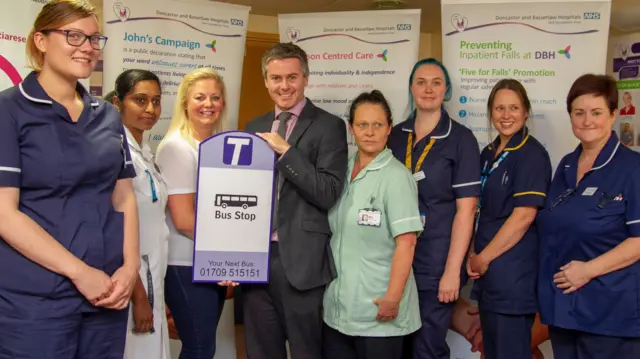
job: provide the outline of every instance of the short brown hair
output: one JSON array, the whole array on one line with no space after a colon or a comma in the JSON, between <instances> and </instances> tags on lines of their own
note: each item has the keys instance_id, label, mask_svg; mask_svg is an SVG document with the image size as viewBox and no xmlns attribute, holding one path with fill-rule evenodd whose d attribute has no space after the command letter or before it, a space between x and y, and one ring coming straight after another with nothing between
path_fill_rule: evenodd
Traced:
<instances>
[{"instance_id":1,"label":"short brown hair","mask_svg":"<svg viewBox=\"0 0 640 359\"><path fill-rule=\"evenodd\" d=\"M278 43L265 52L262 58L262 63L263 75L266 79L267 67L268 63L273 60L295 58L299 60L301 64L303 75L308 78L309 73L308 58L306 52L298 46L292 43Z\"/></svg>"},{"instance_id":2,"label":"short brown hair","mask_svg":"<svg viewBox=\"0 0 640 359\"><path fill-rule=\"evenodd\" d=\"M37 48L34 38L35 33L47 29L56 29L63 26L83 18L95 15L97 20L95 8L87 2L80 0L52 0L43 6L36 18L27 39L26 52L26 56L29 66L36 71L40 71L44 63L44 54Z\"/></svg>"},{"instance_id":3,"label":"short brown hair","mask_svg":"<svg viewBox=\"0 0 640 359\"><path fill-rule=\"evenodd\" d=\"M573 101L577 98L584 95L592 95L598 97L603 97L607 103L610 113L613 113L618 107L618 92L615 80L611 76L605 75L585 74L576 79L571 87L567 96L566 104L568 113L571 113Z\"/></svg>"}]
</instances>

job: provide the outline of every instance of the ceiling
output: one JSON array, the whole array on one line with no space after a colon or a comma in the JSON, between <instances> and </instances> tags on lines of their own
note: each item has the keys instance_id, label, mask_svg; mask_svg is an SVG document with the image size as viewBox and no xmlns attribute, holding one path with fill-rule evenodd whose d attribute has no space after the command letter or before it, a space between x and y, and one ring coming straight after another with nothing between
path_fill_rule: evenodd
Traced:
<instances>
[{"instance_id":1,"label":"ceiling","mask_svg":"<svg viewBox=\"0 0 640 359\"><path fill-rule=\"evenodd\" d=\"M251 6L251 13L261 15L277 16L277 14L294 13L324 12L370 10L375 9L379 6L392 6L397 9L410 8L422 8L421 32L436 33L441 32L440 11L440 0L218 0L218 1L242 5ZM640 0L612 0L612 26L621 32L640 31Z\"/></svg>"}]
</instances>

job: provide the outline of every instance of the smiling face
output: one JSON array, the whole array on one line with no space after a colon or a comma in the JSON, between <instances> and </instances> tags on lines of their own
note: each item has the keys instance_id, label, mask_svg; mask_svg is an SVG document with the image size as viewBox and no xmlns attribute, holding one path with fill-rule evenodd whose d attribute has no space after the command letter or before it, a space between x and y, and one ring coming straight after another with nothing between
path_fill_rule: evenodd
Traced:
<instances>
[{"instance_id":1,"label":"smiling face","mask_svg":"<svg viewBox=\"0 0 640 359\"><path fill-rule=\"evenodd\" d=\"M187 96L187 115L189 119L196 127L211 130L219 121L225 105L223 99L222 89L217 80L213 79L203 79L195 82L189 89Z\"/></svg>"},{"instance_id":2,"label":"smiling face","mask_svg":"<svg viewBox=\"0 0 640 359\"><path fill-rule=\"evenodd\" d=\"M493 100L491 112L491 120L493 125L502 136L509 137L521 130L524 126L528 116L527 112L519 95L514 91L510 89L502 89L497 91Z\"/></svg>"},{"instance_id":3,"label":"smiling face","mask_svg":"<svg viewBox=\"0 0 640 359\"><path fill-rule=\"evenodd\" d=\"M69 41L72 42L79 40L85 35L99 35L99 30L98 23L95 16L89 16L75 21L55 29L63 31L68 30L73 31L68 34L59 31L43 33L38 31L34 36L34 41L38 50L44 54L43 70L52 70L64 78L75 79L84 79L89 77L92 73L98 61L101 50L97 50L92 47L89 39L86 39L82 45L78 46L70 45L66 38L69 36Z\"/></svg>"},{"instance_id":4,"label":"smiling face","mask_svg":"<svg viewBox=\"0 0 640 359\"><path fill-rule=\"evenodd\" d=\"M268 62L266 67L265 84L272 99L278 108L282 110L288 110L304 99L304 90L308 83L308 77L304 75L303 68L301 62L298 58L287 58L285 59L274 59Z\"/></svg>"},{"instance_id":5,"label":"smiling face","mask_svg":"<svg viewBox=\"0 0 640 359\"><path fill-rule=\"evenodd\" d=\"M615 111L611 112L608 107L606 99L602 96L598 96L590 94L586 94L575 98L571 104L571 113L570 113L572 129L575 136L584 144L588 145L601 142L610 136L616 116Z\"/></svg>"},{"instance_id":6,"label":"smiling face","mask_svg":"<svg viewBox=\"0 0 640 359\"><path fill-rule=\"evenodd\" d=\"M415 72L411 86L411 90L415 104L418 110L429 111L439 110L444 100L444 97L447 89L445 76L442 70L439 66L431 64L426 64L419 67Z\"/></svg>"},{"instance_id":7,"label":"smiling face","mask_svg":"<svg viewBox=\"0 0 640 359\"><path fill-rule=\"evenodd\" d=\"M625 93L623 96L623 100L625 107L630 107L631 105L631 100L632 102L631 95L629 93Z\"/></svg>"},{"instance_id":8,"label":"smiling face","mask_svg":"<svg viewBox=\"0 0 640 359\"><path fill-rule=\"evenodd\" d=\"M125 95L124 99L118 106L120 110L123 123L127 128L143 132L152 129L154 125L158 122L161 112L161 92L159 84L156 81L148 80L138 82L130 93Z\"/></svg>"}]
</instances>

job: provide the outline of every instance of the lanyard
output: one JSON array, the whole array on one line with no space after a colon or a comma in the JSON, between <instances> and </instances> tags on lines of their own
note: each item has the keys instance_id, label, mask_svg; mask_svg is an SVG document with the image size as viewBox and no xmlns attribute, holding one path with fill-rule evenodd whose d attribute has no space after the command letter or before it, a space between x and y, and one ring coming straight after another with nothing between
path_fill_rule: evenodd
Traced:
<instances>
[{"instance_id":1,"label":"lanyard","mask_svg":"<svg viewBox=\"0 0 640 359\"><path fill-rule=\"evenodd\" d=\"M479 196L478 201L475 219L474 234L477 230L479 223L480 213L482 197L484 190L485 185L490 175L498 168L502 161L507 157L510 152L504 151L498 159L493 164L490 169L486 169L486 164L482 171L481 176L481 191Z\"/></svg>"},{"instance_id":2,"label":"lanyard","mask_svg":"<svg viewBox=\"0 0 640 359\"><path fill-rule=\"evenodd\" d=\"M146 168L145 172L149 177L150 181L150 185L152 196L152 202L156 203L158 199L156 191L155 183L153 177L153 176L149 170L147 169Z\"/></svg>"},{"instance_id":3,"label":"lanyard","mask_svg":"<svg viewBox=\"0 0 640 359\"><path fill-rule=\"evenodd\" d=\"M492 174L494 170L498 168L502 161L507 157L509 153L508 151L504 151L502 155L498 158L498 160L493 163L492 167L488 170L486 168L486 164L485 167L482 171L481 178L481 194L483 193L485 184L488 179L488 177Z\"/></svg>"},{"instance_id":4,"label":"lanyard","mask_svg":"<svg viewBox=\"0 0 640 359\"><path fill-rule=\"evenodd\" d=\"M146 273L147 281L147 295L150 306L153 311L154 305L154 292L153 281L150 266L149 256L147 255L142 255L142 259L143 259L147 267ZM150 328L150 333L155 333L155 329L152 324L151 330Z\"/></svg>"},{"instance_id":5,"label":"lanyard","mask_svg":"<svg viewBox=\"0 0 640 359\"><path fill-rule=\"evenodd\" d=\"M431 138L429 143L425 147L416 164L415 170L412 171L412 160L413 138L413 133L409 133L406 152L405 163L406 166L409 170L415 173L418 173L427 155L433 146L435 139Z\"/></svg>"}]
</instances>

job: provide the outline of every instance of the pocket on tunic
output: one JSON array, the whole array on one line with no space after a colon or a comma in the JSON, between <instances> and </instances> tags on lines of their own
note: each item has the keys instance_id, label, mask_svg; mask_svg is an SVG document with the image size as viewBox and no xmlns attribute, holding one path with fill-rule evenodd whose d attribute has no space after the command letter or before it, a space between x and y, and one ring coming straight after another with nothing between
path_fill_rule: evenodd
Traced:
<instances>
[{"instance_id":1,"label":"pocket on tunic","mask_svg":"<svg viewBox=\"0 0 640 359\"><path fill-rule=\"evenodd\" d=\"M572 307L571 314L579 325L586 327L595 326L599 327L619 329L628 327L637 320L640 316L638 312L638 289L636 281L636 275L632 273L623 274L619 273L623 275L613 281L607 280L608 284L604 285L597 278L576 292L572 301Z\"/></svg>"},{"instance_id":2,"label":"pocket on tunic","mask_svg":"<svg viewBox=\"0 0 640 359\"><path fill-rule=\"evenodd\" d=\"M390 267L385 270L381 268L382 264L361 259L360 273L358 277L356 294L354 298L355 302L353 306L354 314L353 319L359 322L375 322L378 311L378 306L372 300L383 297L388 286ZM376 269L372 268L379 267Z\"/></svg>"},{"instance_id":3,"label":"pocket on tunic","mask_svg":"<svg viewBox=\"0 0 640 359\"><path fill-rule=\"evenodd\" d=\"M598 191L591 200L587 213L587 217L595 219L600 219L614 216L623 218L626 211L625 201L615 199L616 195L611 195L602 191Z\"/></svg>"}]
</instances>

